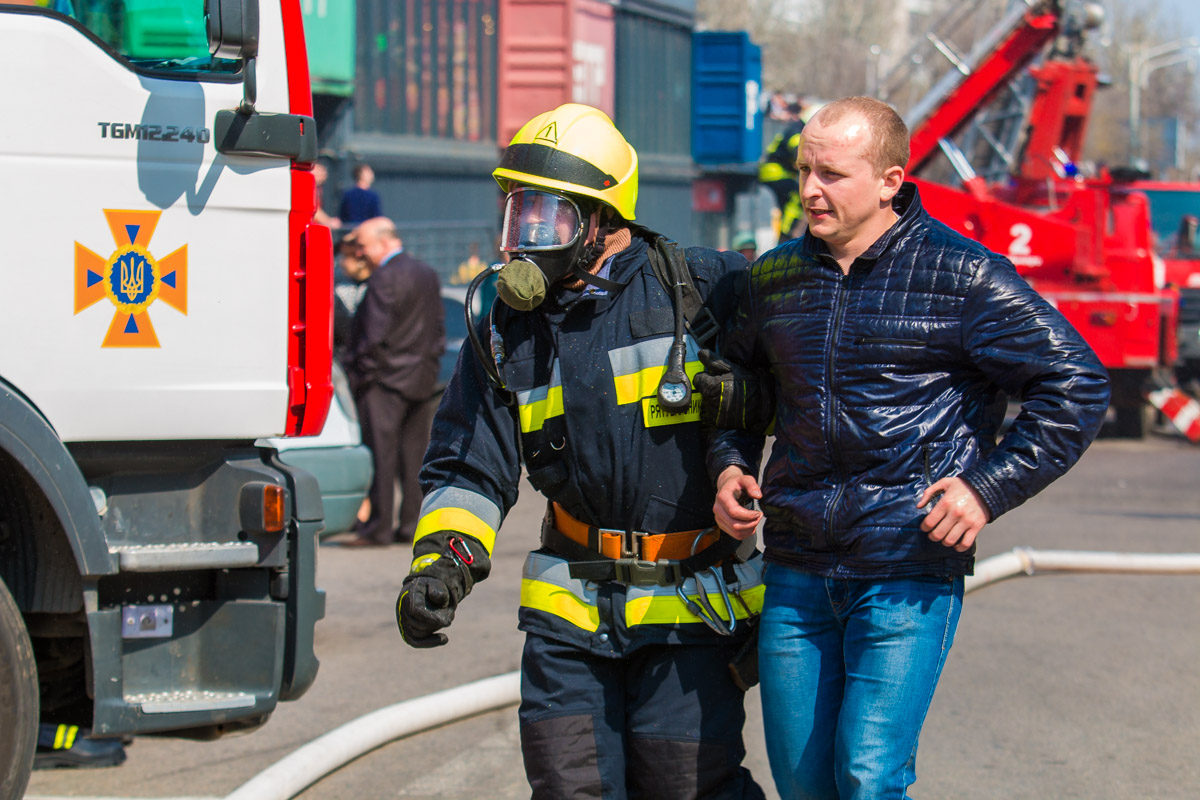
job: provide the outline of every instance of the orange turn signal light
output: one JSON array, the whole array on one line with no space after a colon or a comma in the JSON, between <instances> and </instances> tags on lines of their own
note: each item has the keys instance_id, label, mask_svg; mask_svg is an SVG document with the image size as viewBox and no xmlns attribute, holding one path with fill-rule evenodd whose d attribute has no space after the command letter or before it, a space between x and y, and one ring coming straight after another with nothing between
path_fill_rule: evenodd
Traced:
<instances>
[{"instance_id":1,"label":"orange turn signal light","mask_svg":"<svg viewBox=\"0 0 1200 800\"><path fill-rule=\"evenodd\" d=\"M286 520L285 505L285 491L283 487L270 484L263 485L262 510L263 529L267 532L278 532L284 529Z\"/></svg>"}]
</instances>

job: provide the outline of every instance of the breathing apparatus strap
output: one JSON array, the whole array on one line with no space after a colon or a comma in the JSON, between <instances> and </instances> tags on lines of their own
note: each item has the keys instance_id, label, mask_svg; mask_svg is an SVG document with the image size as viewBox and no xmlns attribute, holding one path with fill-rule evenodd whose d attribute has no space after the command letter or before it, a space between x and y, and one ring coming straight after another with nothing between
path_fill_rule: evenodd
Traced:
<instances>
[{"instance_id":1,"label":"breathing apparatus strap","mask_svg":"<svg viewBox=\"0 0 1200 800\"><path fill-rule=\"evenodd\" d=\"M683 255L676 243L657 233L646 228L640 228L640 232L652 242L648 256L657 279L671 297L675 297L675 287L679 286L682 291L682 308L687 328L701 348L714 349L720 325L707 307L695 285L694 279Z\"/></svg>"},{"instance_id":2,"label":"breathing apparatus strap","mask_svg":"<svg viewBox=\"0 0 1200 800\"><path fill-rule=\"evenodd\" d=\"M594 274L589 273L577 265L572 270L571 275L586 283L608 292L616 292L623 288L624 284L606 279Z\"/></svg>"}]
</instances>

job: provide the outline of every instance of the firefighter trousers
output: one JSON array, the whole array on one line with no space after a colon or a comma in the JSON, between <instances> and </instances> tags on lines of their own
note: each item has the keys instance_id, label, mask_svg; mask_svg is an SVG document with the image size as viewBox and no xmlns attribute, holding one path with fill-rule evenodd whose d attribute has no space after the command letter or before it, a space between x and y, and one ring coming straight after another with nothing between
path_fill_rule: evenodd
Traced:
<instances>
[{"instance_id":1,"label":"firefighter trousers","mask_svg":"<svg viewBox=\"0 0 1200 800\"><path fill-rule=\"evenodd\" d=\"M522 750L533 799L594 798L605 800L762 800L763 792L741 763L745 754L742 733L745 718L743 692L733 683L728 668L737 646L721 643L710 645L659 644L642 646L625 658L605 658L534 633L527 633L522 662L520 725Z\"/></svg>"}]
</instances>

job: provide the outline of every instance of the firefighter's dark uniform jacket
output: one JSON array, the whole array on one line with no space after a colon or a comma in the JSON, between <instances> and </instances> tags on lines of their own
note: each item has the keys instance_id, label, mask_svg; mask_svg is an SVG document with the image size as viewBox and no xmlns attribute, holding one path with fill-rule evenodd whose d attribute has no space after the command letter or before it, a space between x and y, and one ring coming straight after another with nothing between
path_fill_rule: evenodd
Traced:
<instances>
[{"instance_id":1,"label":"firefighter's dark uniform jacket","mask_svg":"<svg viewBox=\"0 0 1200 800\"><path fill-rule=\"evenodd\" d=\"M654 399L674 334L672 303L650 266L647 243L635 235L629 247L610 258L605 277L623 286L605 296L555 289L539 308L525 313L497 304L490 330L485 319L479 327L485 343L490 340L509 394L490 385L472 347L464 347L436 417L420 480L425 496L417 538L443 529L477 537L491 552L499 526L517 499L522 455L532 485L580 521L606 529L667 533L712 527L713 489L704 469L706 443L699 426L699 394L687 412L669 413ZM519 628L570 644L599 656L622 657L646 643L706 643L718 638L678 597L674 586L626 586L615 581L591 582L570 578L567 560L545 548L530 554L523 569ZM741 255L694 247L685 252L698 290L720 320L731 314L747 266ZM744 563L730 564L723 569L739 620L758 612L762 604L758 555ZM688 337L686 367L689 378L701 370L695 341ZM705 582L712 606L723 614L725 607L713 580ZM696 595L695 579L688 579L684 591Z\"/></svg>"},{"instance_id":2,"label":"firefighter's dark uniform jacket","mask_svg":"<svg viewBox=\"0 0 1200 800\"><path fill-rule=\"evenodd\" d=\"M759 167L759 182L766 183L785 180L797 182L798 176L797 161L800 148L800 142L805 123L800 121L794 121L787 126L784 131L774 137L765 151Z\"/></svg>"}]
</instances>

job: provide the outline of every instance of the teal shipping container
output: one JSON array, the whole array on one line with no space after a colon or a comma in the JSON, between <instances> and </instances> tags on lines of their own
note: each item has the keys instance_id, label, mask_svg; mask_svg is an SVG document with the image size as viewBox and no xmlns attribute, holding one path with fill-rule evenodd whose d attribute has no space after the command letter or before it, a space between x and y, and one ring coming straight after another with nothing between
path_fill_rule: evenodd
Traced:
<instances>
[{"instance_id":1,"label":"teal shipping container","mask_svg":"<svg viewBox=\"0 0 1200 800\"><path fill-rule=\"evenodd\" d=\"M728 164L757 162L762 148L762 114L759 102L762 69L760 48L751 42L747 32L706 32L693 33L692 116L692 157L697 164Z\"/></svg>"}]
</instances>

